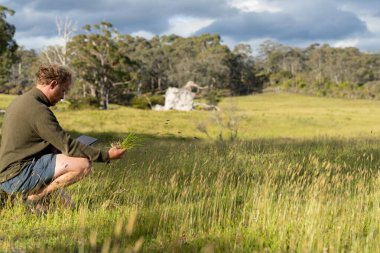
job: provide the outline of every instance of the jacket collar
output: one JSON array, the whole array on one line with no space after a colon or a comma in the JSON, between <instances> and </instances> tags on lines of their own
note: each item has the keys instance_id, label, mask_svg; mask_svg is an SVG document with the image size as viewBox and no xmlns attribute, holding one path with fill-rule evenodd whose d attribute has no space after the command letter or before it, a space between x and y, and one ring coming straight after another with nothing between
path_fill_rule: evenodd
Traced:
<instances>
[{"instance_id":1,"label":"jacket collar","mask_svg":"<svg viewBox=\"0 0 380 253\"><path fill-rule=\"evenodd\" d=\"M35 87L34 86L30 92L32 96L42 103L48 106L48 107L52 106L49 100L43 92L39 89Z\"/></svg>"}]
</instances>

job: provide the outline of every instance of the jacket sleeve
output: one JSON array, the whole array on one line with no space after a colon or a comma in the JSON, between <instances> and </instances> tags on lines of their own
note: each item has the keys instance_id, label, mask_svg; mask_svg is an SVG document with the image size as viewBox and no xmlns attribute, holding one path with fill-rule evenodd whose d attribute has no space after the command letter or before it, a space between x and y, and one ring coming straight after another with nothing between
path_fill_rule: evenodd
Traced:
<instances>
[{"instance_id":1,"label":"jacket sleeve","mask_svg":"<svg viewBox=\"0 0 380 253\"><path fill-rule=\"evenodd\" d=\"M108 151L95 148L84 144L72 138L69 134L64 131L58 122L55 116L50 109L47 108L37 116L35 123L35 129L38 135L45 141L49 143L64 154L71 157L83 157L87 158L91 161L98 162L108 162L109 158Z\"/></svg>"}]
</instances>

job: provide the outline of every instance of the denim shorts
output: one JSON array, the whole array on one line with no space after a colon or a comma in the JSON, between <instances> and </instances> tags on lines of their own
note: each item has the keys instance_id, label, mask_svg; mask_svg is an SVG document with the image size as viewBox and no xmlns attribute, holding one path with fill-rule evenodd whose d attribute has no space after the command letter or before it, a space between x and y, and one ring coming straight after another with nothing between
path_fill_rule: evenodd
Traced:
<instances>
[{"instance_id":1,"label":"denim shorts","mask_svg":"<svg viewBox=\"0 0 380 253\"><path fill-rule=\"evenodd\" d=\"M39 189L44 186L47 186L52 180L54 176L55 171L56 159L56 154L47 154L37 158L33 159L31 163L24 166L21 171L18 175L0 184L0 188L7 192L8 194L21 193L28 193Z\"/></svg>"}]
</instances>

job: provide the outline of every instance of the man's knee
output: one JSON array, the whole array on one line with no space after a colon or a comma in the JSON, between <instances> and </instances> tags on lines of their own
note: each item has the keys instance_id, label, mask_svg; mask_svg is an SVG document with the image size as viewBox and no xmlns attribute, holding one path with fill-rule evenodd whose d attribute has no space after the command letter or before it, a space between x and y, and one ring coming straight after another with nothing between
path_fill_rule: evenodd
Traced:
<instances>
[{"instance_id":1,"label":"man's knee","mask_svg":"<svg viewBox=\"0 0 380 253\"><path fill-rule=\"evenodd\" d=\"M80 177L84 177L88 175L89 173L90 175L91 169L91 162L86 158L81 158L80 166L79 167L79 171Z\"/></svg>"}]
</instances>

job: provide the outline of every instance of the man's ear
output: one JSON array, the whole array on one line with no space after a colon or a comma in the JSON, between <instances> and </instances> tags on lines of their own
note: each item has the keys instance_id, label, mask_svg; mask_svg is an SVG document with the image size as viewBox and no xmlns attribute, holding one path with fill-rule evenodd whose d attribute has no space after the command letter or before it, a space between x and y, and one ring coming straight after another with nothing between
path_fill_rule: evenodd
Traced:
<instances>
[{"instance_id":1,"label":"man's ear","mask_svg":"<svg viewBox=\"0 0 380 253\"><path fill-rule=\"evenodd\" d=\"M50 88L53 89L58 85L58 82L56 80L52 80L49 84Z\"/></svg>"}]
</instances>

